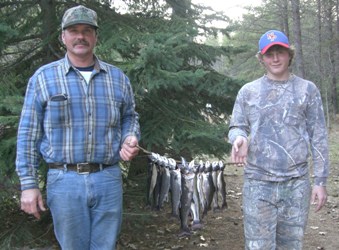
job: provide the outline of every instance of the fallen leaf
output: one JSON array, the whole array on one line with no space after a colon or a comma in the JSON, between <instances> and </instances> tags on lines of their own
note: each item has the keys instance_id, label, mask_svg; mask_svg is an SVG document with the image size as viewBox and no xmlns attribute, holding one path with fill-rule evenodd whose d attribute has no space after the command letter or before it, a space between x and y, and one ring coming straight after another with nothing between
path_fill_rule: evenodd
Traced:
<instances>
[{"instance_id":1,"label":"fallen leaf","mask_svg":"<svg viewBox=\"0 0 339 250\"><path fill-rule=\"evenodd\" d=\"M185 247L181 245L175 245L170 248L172 249L179 249Z\"/></svg>"},{"instance_id":2,"label":"fallen leaf","mask_svg":"<svg viewBox=\"0 0 339 250\"><path fill-rule=\"evenodd\" d=\"M201 247L208 247L208 243L199 243L198 246Z\"/></svg>"},{"instance_id":3,"label":"fallen leaf","mask_svg":"<svg viewBox=\"0 0 339 250\"><path fill-rule=\"evenodd\" d=\"M133 244L128 244L128 248L129 247L133 249L137 249L137 247Z\"/></svg>"}]
</instances>

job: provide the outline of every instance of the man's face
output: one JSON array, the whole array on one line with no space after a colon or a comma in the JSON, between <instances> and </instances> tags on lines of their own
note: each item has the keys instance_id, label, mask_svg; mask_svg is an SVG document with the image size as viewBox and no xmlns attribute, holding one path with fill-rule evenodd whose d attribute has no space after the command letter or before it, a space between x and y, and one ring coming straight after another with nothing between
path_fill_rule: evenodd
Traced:
<instances>
[{"instance_id":1,"label":"man's face","mask_svg":"<svg viewBox=\"0 0 339 250\"><path fill-rule=\"evenodd\" d=\"M62 39L67 49L68 54L73 57L77 57L82 58L88 56L92 56L94 48L96 44L97 40L97 34L95 29L93 26L84 24L76 24L78 25L73 25L66 28L62 33Z\"/></svg>"},{"instance_id":2,"label":"man's face","mask_svg":"<svg viewBox=\"0 0 339 250\"><path fill-rule=\"evenodd\" d=\"M288 49L284 47L277 45L275 45L270 48L262 57L262 61L267 71L267 75L271 78L277 80L286 80L286 75L288 79L289 73L289 68L288 70L290 59L290 54Z\"/></svg>"}]
</instances>

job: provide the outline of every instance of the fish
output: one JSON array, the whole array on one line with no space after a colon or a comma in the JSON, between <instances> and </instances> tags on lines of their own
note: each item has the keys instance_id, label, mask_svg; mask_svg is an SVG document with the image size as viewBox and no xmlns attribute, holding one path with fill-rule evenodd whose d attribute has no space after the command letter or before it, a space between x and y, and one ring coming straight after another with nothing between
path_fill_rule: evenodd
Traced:
<instances>
[{"instance_id":1,"label":"fish","mask_svg":"<svg viewBox=\"0 0 339 250\"><path fill-rule=\"evenodd\" d=\"M203 183L202 187L203 195L206 202L204 209L202 212L202 215L203 217L207 215L208 210L210 210L214 192L214 189L212 177L212 167L209 161L206 161L204 170L202 173L202 179Z\"/></svg>"},{"instance_id":2,"label":"fish","mask_svg":"<svg viewBox=\"0 0 339 250\"><path fill-rule=\"evenodd\" d=\"M182 162L180 167L182 176L181 180L182 182L182 193L180 201L180 231L178 235L180 237L190 236L191 234L190 227L189 229L188 222L193 196L194 182L194 175L193 168L189 167L185 159L182 156Z\"/></svg>"},{"instance_id":3,"label":"fish","mask_svg":"<svg viewBox=\"0 0 339 250\"><path fill-rule=\"evenodd\" d=\"M158 155L158 156L155 162L157 174L156 183L154 188L153 201L153 207L151 207L155 210L160 210L160 202L159 204L160 198L161 184L163 172L163 167L161 166L162 160L162 156Z\"/></svg>"},{"instance_id":4,"label":"fish","mask_svg":"<svg viewBox=\"0 0 339 250\"><path fill-rule=\"evenodd\" d=\"M170 172L169 167L168 160L164 155L161 160L162 174L161 185L159 197L159 209L162 209L165 201L167 202L169 201L168 196L169 191L170 187Z\"/></svg>"},{"instance_id":5,"label":"fish","mask_svg":"<svg viewBox=\"0 0 339 250\"><path fill-rule=\"evenodd\" d=\"M192 225L191 227L193 231L201 229L203 226L200 219L200 214L199 197L197 185L197 181L198 177L197 176L199 169L199 164L195 164L195 162L193 159L190 163L191 166L190 166L193 170L194 175L193 192L193 196L191 204L191 213L193 218Z\"/></svg>"},{"instance_id":6,"label":"fish","mask_svg":"<svg viewBox=\"0 0 339 250\"><path fill-rule=\"evenodd\" d=\"M226 198L226 183L224 179L224 172L225 166L223 162L221 161L218 162L219 168L220 169L217 178L218 192L221 198L221 208L223 209L227 209L228 207L227 201Z\"/></svg>"},{"instance_id":7,"label":"fish","mask_svg":"<svg viewBox=\"0 0 339 250\"><path fill-rule=\"evenodd\" d=\"M151 158L152 157L148 157L147 177L147 181L146 188L147 186L146 193L146 205L150 207L152 206L152 198L155 184L155 180L152 184L153 176L153 168L155 164L154 163ZM156 180L156 175L155 178Z\"/></svg>"},{"instance_id":8,"label":"fish","mask_svg":"<svg viewBox=\"0 0 339 250\"><path fill-rule=\"evenodd\" d=\"M214 188L213 201L213 212L214 212L220 209L218 202L218 190L217 179L219 172L219 162L217 161L213 161L211 165L212 167L212 180Z\"/></svg>"},{"instance_id":9,"label":"fish","mask_svg":"<svg viewBox=\"0 0 339 250\"><path fill-rule=\"evenodd\" d=\"M170 158L169 159L170 180L171 205L172 210L171 214L171 218L172 217L179 220L180 218L179 214L180 202L182 192L181 187L182 182L181 179L181 169L177 167L176 161L174 159Z\"/></svg>"},{"instance_id":10,"label":"fish","mask_svg":"<svg viewBox=\"0 0 339 250\"><path fill-rule=\"evenodd\" d=\"M201 159L199 162L199 166L197 170L196 177L197 175L197 190L199 199L200 209L201 211L205 211L207 206L207 202L206 198L204 194L203 183L203 176L202 176L204 171L205 165L203 161ZM202 216L203 218L203 215Z\"/></svg>"},{"instance_id":11,"label":"fish","mask_svg":"<svg viewBox=\"0 0 339 250\"><path fill-rule=\"evenodd\" d=\"M152 153L148 156L148 160L147 179L147 193L146 202L147 206L152 207L154 206L154 192L157 180L157 176L158 172L156 164L158 154Z\"/></svg>"}]
</instances>

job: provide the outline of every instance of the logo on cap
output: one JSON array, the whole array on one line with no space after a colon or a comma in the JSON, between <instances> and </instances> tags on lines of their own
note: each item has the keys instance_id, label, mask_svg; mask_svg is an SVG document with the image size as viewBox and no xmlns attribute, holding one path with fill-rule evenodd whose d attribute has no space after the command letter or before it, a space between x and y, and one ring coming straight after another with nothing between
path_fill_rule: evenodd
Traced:
<instances>
[{"instance_id":1,"label":"logo on cap","mask_svg":"<svg viewBox=\"0 0 339 250\"><path fill-rule=\"evenodd\" d=\"M267 34L267 39L271 40L269 41L274 41L277 37L274 33L274 32Z\"/></svg>"}]
</instances>

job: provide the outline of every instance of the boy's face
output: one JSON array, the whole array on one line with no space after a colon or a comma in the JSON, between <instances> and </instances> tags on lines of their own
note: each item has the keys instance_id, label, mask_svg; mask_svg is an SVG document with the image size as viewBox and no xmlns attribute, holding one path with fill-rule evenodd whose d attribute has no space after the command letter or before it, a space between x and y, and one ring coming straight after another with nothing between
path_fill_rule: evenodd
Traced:
<instances>
[{"instance_id":1,"label":"boy's face","mask_svg":"<svg viewBox=\"0 0 339 250\"><path fill-rule=\"evenodd\" d=\"M289 76L289 69L288 69L290 61L290 54L288 49L284 47L277 45L275 45L268 49L266 53L262 55L262 62L266 69L268 77L274 80L287 80Z\"/></svg>"}]
</instances>

